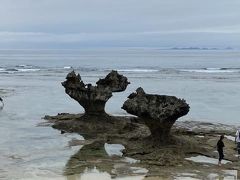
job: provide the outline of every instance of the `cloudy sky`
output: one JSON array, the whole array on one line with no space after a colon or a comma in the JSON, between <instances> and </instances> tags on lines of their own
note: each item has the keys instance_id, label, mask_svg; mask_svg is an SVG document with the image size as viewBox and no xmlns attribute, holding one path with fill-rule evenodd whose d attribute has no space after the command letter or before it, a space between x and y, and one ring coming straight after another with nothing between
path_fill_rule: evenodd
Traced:
<instances>
[{"instance_id":1,"label":"cloudy sky","mask_svg":"<svg viewBox=\"0 0 240 180\"><path fill-rule=\"evenodd\" d=\"M0 0L0 48L68 48L91 47L186 47L190 46L213 47L229 47L240 48L240 0L203 0L199 1L193 0Z\"/></svg>"}]
</instances>

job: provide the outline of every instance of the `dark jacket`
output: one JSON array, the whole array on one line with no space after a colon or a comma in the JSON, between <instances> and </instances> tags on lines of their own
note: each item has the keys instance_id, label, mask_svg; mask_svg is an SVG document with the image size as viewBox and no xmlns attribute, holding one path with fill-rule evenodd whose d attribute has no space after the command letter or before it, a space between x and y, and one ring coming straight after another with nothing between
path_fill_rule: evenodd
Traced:
<instances>
[{"instance_id":1,"label":"dark jacket","mask_svg":"<svg viewBox=\"0 0 240 180\"><path fill-rule=\"evenodd\" d=\"M217 144L217 150L219 151L223 151L224 144L222 140L219 140Z\"/></svg>"}]
</instances>

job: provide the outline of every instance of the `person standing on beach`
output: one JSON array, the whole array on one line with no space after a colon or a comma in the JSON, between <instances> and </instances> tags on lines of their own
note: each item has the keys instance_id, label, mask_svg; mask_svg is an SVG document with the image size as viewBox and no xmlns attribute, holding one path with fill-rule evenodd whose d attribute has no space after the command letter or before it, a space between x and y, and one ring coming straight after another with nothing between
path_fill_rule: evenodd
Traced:
<instances>
[{"instance_id":1,"label":"person standing on beach","mask_svg":"<svg viewBox=\"0 0 240 180\"><path fill-rule=\"evenodd\" d=\"M218 166L221 166L221 161L224 157L223 149L224 147L223 138L224 140L224 135L221 135L219 141L217 143L217 150L219 154L219 157Z\"/></svg>"},{"instance_id":2,"label":"person standing on beach","mask_svg":"<svg viewBox=\"0 0 240 180\"><path fill-rule=\"evenodd\" d=\"M240 158L240 129L238 129L236 133L235 140L235 144L237 144L238 158Z\"/></svg>"}]
</instances>

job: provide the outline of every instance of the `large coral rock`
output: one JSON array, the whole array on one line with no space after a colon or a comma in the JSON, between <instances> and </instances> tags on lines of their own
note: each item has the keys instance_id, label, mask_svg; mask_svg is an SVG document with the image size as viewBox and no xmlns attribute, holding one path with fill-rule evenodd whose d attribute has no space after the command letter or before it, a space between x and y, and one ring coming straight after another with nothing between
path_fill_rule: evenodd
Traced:
<instances>
[{"instance_id":1,"label":"large coral rock","mask_svg":"<svg viewBox=\"0 0 240 180\"><path fill-rule=\"evenodd\" d=\"M171 128L177 119L182 116L186 115L189 111L189 105L183 99L179 99L174 96L159 95L151 94L146 94L142 88L138 88L135 93L130 94L128 98L130 98L124 102L122 109L126 110L129 113L135 115L144 120L145 124L150 128L152 139L160 143L169 140L169 135Z\"/></svg>"},{"instance_id":2,"label":"large coral rock","mask_svg":"<svg viewBox=\"0 0 240 180\"><path fill-rule=\"evenodd\" d=\"M127 78L123 76L118 74L117 71L113 71L107 75L105 79L101 79L97 82L98 86L93 86L90 84L85 84L81 79L80 74L76 75L74 71L72 71L67 75L66 80L62 84L65 88L65 92L72 98L76 100L85 110L85 115L107 115L105 111L105 105L108 100L112 97L112 92L117 92L124 91L129 83L127 80Z\"/></svg>"},{"instance_id":3,"label":"large coral rock","mask_svg":"<svg viewBox=\"0 0 240 180\"><path fill-rule=\"evenodd\" d=\"M124 91L127 87L129 83L127 79L128 78L124 76L117 73L119 72L115 71L112 71L103 79L98 79L100 80L96 83L98 86L99 87L108 87L110 88L112 92L120 92Z\"/></svg>"}]
</instances>

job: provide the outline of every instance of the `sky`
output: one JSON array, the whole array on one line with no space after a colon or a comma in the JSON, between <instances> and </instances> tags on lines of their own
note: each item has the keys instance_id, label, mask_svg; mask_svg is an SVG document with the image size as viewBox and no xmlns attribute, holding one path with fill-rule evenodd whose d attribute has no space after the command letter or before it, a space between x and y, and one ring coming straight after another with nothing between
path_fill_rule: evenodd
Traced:
<instances>
[{"instance_id":1,"label":"sky","mask_svg":"<svg viewBox=\"0 0 240 180\"><path fill-rule=\"evenodd\" d=\"M212 47L223 48L227 47L240 48L240 0L138 0L0 0L0 48L5 49L11 49L18 48L22 49L31 48L35 48L48 49L46 48L67 49L85 47L171 47Z\"/></svg>"}]
</instances>

